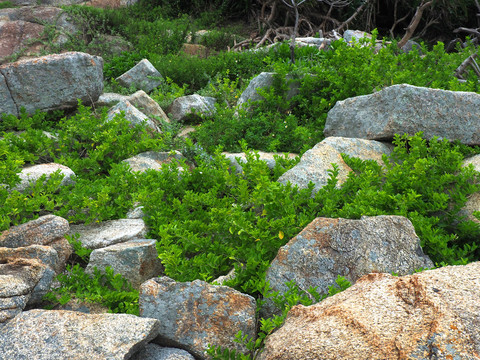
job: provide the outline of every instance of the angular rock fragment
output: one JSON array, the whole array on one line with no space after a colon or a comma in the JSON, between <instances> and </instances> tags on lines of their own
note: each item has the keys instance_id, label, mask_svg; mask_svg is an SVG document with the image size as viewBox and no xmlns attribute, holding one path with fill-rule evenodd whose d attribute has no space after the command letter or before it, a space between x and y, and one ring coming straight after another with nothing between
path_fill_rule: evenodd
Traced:
<instances>
[{"instance_id":1,"label":"angular rock fragment","mask_svg":"<svg viewBox=\"0 0 480 360\"><path fill-rule=\"evenodd\" d=\"M95 267L102 272L108 266L112 268L115 274L120 274L130 282L133 287L138 289L143 282L147 280L160 275L163 270L156 248L156 240L138 239L116 244L103 248L94 250L91 254L86 270L87 273L92 273Z\"/></svg>"},{"instance_id":2,"label":"angular rock fragment","mask_svg":"<svg viewBox=\"0 0 480 360\"><path fill-rule=\"evenodd\" d=\"M360 220L321 218L316 219L278 251L277 255L267 271L266 279L274 291L284 293L289 289L284 283L294 280L300 288L306 290L312 287L317 287L317 291L321 294L328 294L328 287L334 284L338 276L343 276L353 283L363 275L374 272L396 273L402 275L413 273L416 269L433 267L434 265L421 249L420 242L410 221L406 218L398 216L382 216L368 217L364 216ZM264 312L273 312L270 305Z\"/></svg>"},{"instance_id":3,"label":"angular rock fragment","mask_svg":"<svg viewBox=\"0 0 480 360\"><path fill-rule=\"evenodd\" d=\"M3 76L8 86L8 93L0 93L0 98L11 96L16 106L16 112L11 114L18 116L22 106L30 115L37 110L45 111L72 108L77 106L79 99L85 104L94 103L103 91L103 58L79 52L66 52L68 53L48 55L32 59L18 61L0 66L0 72Z\"/></svg>"},{"instance_id":4,"label":"angular rock fragment","mask_svg":"<svg viewBox=\"0 0 480 360\"><path fill-rule=\"evenodd\" d=\"M480 322L480 261L464 266L450 266L398 278L388 274L370 274L361 278L352 287L317 304L307 307L300 305L294 306L288 314L285 324L278 330L267 338L264 350L260 357L261 360L286 359L292 360L319 359L331 360L356 359L475 359L479 358L480 340L479 326Z\"/></svg>"},{"instance_id":5,"label":"angular rock fragment","mask_svg":"<svg viewBox=\"0 0 480 360\"><path fill-rule=\"evenodd\" d=\"M464 92L425 88L403 84L401 85L393 85L373 94L350 98L342 101L338 101L328 114L324 131L325 136L338 136L377 140L392 140L395 134L406 134L413 135L422 130L424 138L430 139L435 136L453 141L457 140L466 145L480 145L480 124L478 120L478 109L480 105L480 94L472 92Z\"/></svg>"},{"instance_id":6,"label":"angular rock fragment","mask_svg":"<svg viewBox=\"0 0 480 360\"><path fill-rule=\"evenodd\" d=\"M256 333L256 326L255 317L256 303L253 297L241 293L225 286L215 286L199 280L185 283L179 283L167 277L162 277L147 281L141 286L139 303L141 316L156 318L160 320L159 336L153 341L159 345L177 347L185 349L200 359L207 359L205 352L210 344L233 348L243 352L247 350L244 345L234 342L235 336L239 330L250 337L254 338Z\"/></svg>"},{"instance_id":7,"label":"angular rock fragment","mask_svg":"<svg viewBox=\"0 0 480 360\"><path fill-rule=\"evenodd\" d=\"M330 173L333 168L332 163L336 164L339 170L337 186L339 186L345 182L351 169L344 161L341 155L343 153L352 157L356 157L365 160L374 160L383 165L382 158L383 154L390 154L392 150L391 146L375 141L337 137L330 137L325 139L306 152L304 154L297 165L286 172L277 180L285 185L288 182L301 188L307 188L310 182L314 183L314 192L316 192L326 185L330 177Z\"/></svg>"},{"instance_id":8,"label":"angular rock fragment","mask_svg":"<svg viewBox=\"0 0 480 360\"><path fill-rule=\"evenodd\" d=\"M0 246L11 248L23 247L35 244L42 245L48 245L57 240L62 239L68 232L70 227L67 220L58 216L52 215L47 215L17 226L15 226L3 232L0 236Z\"/></svg>"},{"instance_id":9,"label":"angular rock fragment","mask_svg":"<svg viewBox=\"0 0 480 360\"><path fill-rule=\"evenodd\" d=\"M215 107L216 99L212 97L206 97L195 94L176 98L173 102L168 111L172 119L176 121L186 121L193 117L198 117L198 114L201 114L209 116L213 115L215 111Z\"/></svg>"},{"instance_id":10,"label":"angular rock fragment","mask_svg":"<svg viewBox=\"0 0 480 360\"><path fill-rule=\"evenodd\" d=\"M88 314L66 311L29 310L20 314L0 328L0 354L5 359L27 359L46 360L57 359L100 360L111 359L120 360L127 359L142 348L150 340L155 337L158 326L158 321L154 319L141 318L133 315L121 314Z\"/></svg>"},{"instance_id":11,"label":"angular rock fragment","mask_svg":"<svg viewBox=\"0 0 480 360\"><path fill-rule=\"evenodd\" d=\"M72 225L70 228L70 234L80 233L79 241L81 242L83 247L90 249L96 249L123 242L135 239L144 239L147 231L145 223L142 219L121 219L102 222L97 224L83 225Z\"/></svg>"},{"instance_id":12,"label":"angular rock fragment","mask_svg":"<svg viewBox=\"0 0 480 360\"><path fill-rule=\"evenodd\" d=\"M125 73L115 79L121 85L128 88L133 87L138 89L143 90L148 93L160 85L162 76L158 71L147 59L143 59L132 68Z\"/></svg>"}]
</instances>

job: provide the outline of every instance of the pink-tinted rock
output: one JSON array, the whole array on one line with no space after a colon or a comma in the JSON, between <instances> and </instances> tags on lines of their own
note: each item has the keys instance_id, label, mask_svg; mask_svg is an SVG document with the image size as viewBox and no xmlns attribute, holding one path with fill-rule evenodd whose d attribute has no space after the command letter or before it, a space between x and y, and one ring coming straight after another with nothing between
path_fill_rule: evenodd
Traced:
<instances>
[{"instance_id":1,"label":"pink-tinted rock","mask_svg":"<svg viewBox=\"0 0 480 360\"><path fill-rule=\"evenodd\" d=\"M215 286L199 280L185 283L176 282L168 277L162 277L147 281L141 286L139 303L141 316L155 318L160 320L159 336L153 341L163 346L172 346L182 348L193 354L198 359L207 359L205 352L209 344L232 348L246 353L245 345L234 342L235 336L239 330L253 339L256 335L256 324L255 317L256 303L253 297L247 295L225 286Z\"/></svg>"},{"instance_id":2,"label":"pink-tinted rock","mask_svg":"<svg viewBox=\"0 0 480 360\"><path fill-rule=\"evenodd\" d=\"M291 360L320 359L330 360L357 359L385 360L396 359L479 359L480 352L480 261L466 266L451 266L402 277L395 277L388 274L370 274L363 277L354 285L348 289L315 305L307 307L300 305L293 307L287 317L285 324L277 331L268 337L261 360L287 359Z\"/></svg>"},{"instance_id":3,"label":"pink-tinted rock","mask_svg":"<svg viewBox=\"0 0 480 360\"><path fill-rule=\"evenodd\" d=\"M56 240L63 238L69 231L69 224L67 220L57 216L51 215L47 215L39 218L11 228L3 232L0 236L0 246L10 248L23 247L35 244L44 245L48 245Z\"/></svg>"},{"instance_id":4,"label":"pink-tinted rock","mask_svg":"<svg viewBox=\"0 0 480 360\"><path fill-rule=\"evenodd\" d=\"M38 51L41 45L39 41L33 41L33 39L41 40L44 27L45 26L19 20L16 21L0 22L0 62L7 57L15 54L22 50L29 53Z\"/></svg>"}]
</instances>

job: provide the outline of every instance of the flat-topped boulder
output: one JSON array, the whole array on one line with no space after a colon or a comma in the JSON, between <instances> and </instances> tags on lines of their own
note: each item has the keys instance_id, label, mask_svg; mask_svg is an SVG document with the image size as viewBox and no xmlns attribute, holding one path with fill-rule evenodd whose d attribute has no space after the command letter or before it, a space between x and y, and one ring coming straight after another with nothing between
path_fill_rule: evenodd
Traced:
<instances>
[{"instance_id":1,"label":"flat-topped boulder","mask_svg":"<svg viewBox=\"0 0 480 360\"><path fill-rule=\"evenodd\" d=\"M45 111L72 108L77 106L79 99L86 105L95 102L103 91L103 58L79 52L66 52L68 53L48 55L32 59L18 61L0 66L0 113L12 114L18 116L22 107L31 115L37 110Z\"/></svg>"},{"instance_id":2,"label":"flat-topped boulder","mask_svg":"<svg viewBox=\"0 0 480 360\"><path fill-rule=\"evenodd\" d=\"M70 311L54 310L30 310L20 314L0 328L0 355L2 359L34 359L38 360L67 359L103 360L107 359L118 360L128 359L143 348L157 333L159 323L156 319L142 318L134 315L120 314L88 314Z\"/></svg>"},{"instance_id":3,"label":"flat-topped boulder","mask_svg":"<svg viewBox=\"0 0 480 360\"><path fill-rule=\"evenodd\" d=\"M413 135L422 131L425 138L430 139L435 136L453 141L457 140L466 145L480 145L480 122L478 121L480 113L480 94L472 92L462 92L433 89L403 84L388 87L378 92L368 95L354 97L342 101L338 101L328 114L324 131L325 136L337 136L375 140L392 140L395 134L406 134Z\"/></svg>"}]
</instances>

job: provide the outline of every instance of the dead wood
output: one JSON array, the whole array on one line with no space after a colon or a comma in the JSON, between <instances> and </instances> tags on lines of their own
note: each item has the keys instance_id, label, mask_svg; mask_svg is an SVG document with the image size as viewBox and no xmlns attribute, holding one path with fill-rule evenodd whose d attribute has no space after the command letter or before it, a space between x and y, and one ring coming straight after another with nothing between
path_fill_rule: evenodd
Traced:
<instances>
[{"instance_id":1,"label":"dead wood","mask_svg":"<svg viewBox=\"0 0 480 360\"><path fill-rule=\"evenodd\" d=\"M416 29L421 19L423 13L425 9L433 3L433 1L424 2L426 0L422 0L421 4L417 7L415 14L412 19L408 27L406 28L406 32L402 39L398 42L398 48L402 48L412 36Z\"/></svg>"}]
</instances>

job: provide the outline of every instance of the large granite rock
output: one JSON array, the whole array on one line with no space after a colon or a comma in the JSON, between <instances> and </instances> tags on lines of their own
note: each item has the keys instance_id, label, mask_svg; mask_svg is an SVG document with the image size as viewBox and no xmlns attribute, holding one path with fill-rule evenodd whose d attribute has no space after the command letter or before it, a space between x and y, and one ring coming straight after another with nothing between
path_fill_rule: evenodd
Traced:
<instances>
[{"instance_id":1,"label":"large granite rock","mask_svg":"<svg viewBox=\"0 0 480 360\"><path fill-rule=\"evenodd\" d=\"M67 220L55 215L47 215L39 218L11 228L0 234L0 247L15 248L24 247L35 244L42 245L52 245L57 241L62 239L69 231L69 224Z\"/></svg>"},{"instance_id":2,"label":"large granite rock","mask_svg":"<svg viewBox=\"0 0 480 360\"><path fill-rule=\"evenodd\" d=\"M0 359L30 359L43 360L62 359L95 360L116 359L121 360L129 358L138 351L150 340L155 337L158 326L158 321L154 319L141 318L133 315L121 314L88 314L66 311L29 310L20 314L0 328Z\"/></svg>"},{"instance_id":3,"label":"large granite rock","mask_svg":"<svg viewBox=\"0 0 480 360\"><path fill-rule=\"evenodd\" d=\"M263 96L258 93L258 89L269 88L274 85L274 77L275 73L269 72L262 72L251 80L249 84L239 98L237 102L237 108L244 107L250 102L259 101L264 99ZM289 89L286 96L288 100L294 96L299 94L300 82L298 81L293 81L291 76L287 76L286 80L289 84Z\"/></svg>"},{"instance_id":4,"label":"large granite rock","mask_svg":"<svg viewBox=\"0 0 480 360\"><path fill-rule=\"evenodd\" d=\"M283 326L267 338L264 351L259 358L263 360L284 359L294 360L315 359L369 359L373 360L398 359L478 359L480 352L480 334L479 330L480 318L480 261L464 266L450 266L403 277L395 277L388 274L369 274L358 280L356 284L346 290L315 305L307 307L299 305L292 308Z\"/></svg>"},{"instance_id":5,"label":"large granite rock","mask_svg":"<svg viewBox=\"0 0 480 360\"><path fill-rule=\"evenodd\" d=\"M159 128L155 121L152 120L134 106L127 100L125 100L120 102L109 110L107 118L110 121L122 113L124 117L132 126L139 125L145 125L150 131L155 132L160 132Z\"/></svg>"},{"instance_id":6,"label":"large granite rock","mask_svg":"<svg viewBox=\"0 0 480 360\"><path fill-rule=\"evenodd\" d=\"M127 163L132 171L143 172L150 169L153 170L161 170L163 164L168 164L175 160L187 160L180 152L176 150L172 152L160 152L150 151L138 154L136 156L123 160L123 161Z\"/></svg>"},{"instance_id":7,"label":"large granite rock","mask_svg":"<svg viewBox=\"0 0 480 360\"><path fill-rule=\"evenodd\" d=\"M363 217L359 220L323 218L317 218L279 250L277 255L267 271L266 278L273 290L284 294L289 288L284 283L294 280L302 290L315 286L320 294L328 294L328 287L334 284L339 275L343 276L353 283L363 275L373 272L394 272L400 275L405 275L411 273L420 268L429 268L434 266L430 259L423 253L420 242L410 221L406 218L398 216L378 216L374 217Z\"/></svg>"},{"instance_id":8,"label":"large granite rock","mask_svg":"<svg viewBox=\"0 0 480 360\"><path fill-rule=\"evenodd\" d=\"M112 268L115 274L120 274L130 282L133 287L138 289L143 282L151 278L159 276L163 270L156 248L156 240L142 239L138 239L112 245L104 248L93 250L90 256L89 262L86 269L86 273L93 273L95 267L102 272L108 265Z\"/></svg>"},{"instance_id":9,"label":"large granite rock","mask_svg":"<svg viewBox=\"0 0 480 360\"><path fill-rule=\"evenodd\" d=\"M132 68L125 73L115 79L121 85L128 88L132 87L149 92L151 91L160 85L162 76L158 71L147 59L143 59Z\"/></svg>"},{"instance_id":10,"label":"large granite rock","mask_svg":"<svg viewBox=\"0 0 480 360\"><path fill-rule=\"evenodd\" d=\"M0 324L9 320L18 315L23 310L34 294L35 298L42 297L45 293L45 284L50 285L54 275L53 271L41 262L33 259L19 259L4 257L0 262ZM0 349L1 351L1 329L0 325ZM0 360L3 353L0 351Z\"/></svg>"},{"instance_id":11,"label":"large granite rock","mask_svg":"<svg viewBox=\"0 0 480 360\"><path fill-rule=\"evenodd\" d=\"M412 135L423 130L424 137L429 139L436 136L453 141L458 140L465 145L480 145L480 122L478 122L478 109L480 105L480 95L472 92L458 92L425 88L403 84L391 86L373 94L350 98L343 101L338 101L328 114L324 131L325 136L339 136L378 140L391 140L395 134L408 134Z\"/></svg>"},{"instance_id":12,"label":"large granite rock","mask_svg":"<svg viewBox=\"0 0 480 360\"><path fill-rule=\"evenodd\" d=\"M213 115L215 111L215 107L216 99L212 97L206 97L195 94L176 98L173 102L168 111L170 115L172 120L179 121L187 121L193 119L198 119L200 114L209 116Z\"/></svg>"},{"instance_id":13,"label":"large granite rock","mask_svg":"<svg viewBox=\"0 0 480 360\"><path fill-rule=\"evenodd\" d=\"M62 44L66 42L70 36L78 31L76 26L65 12L61 8L48 6L24 6L22 7L0 9L0 64L9 61L15 56L33 56L42 51L50 51L50 44ZM46 26L50 27L47 36Z\"/></svg>"},{"instance_id":14,"label":"large granite rock","mask_svg":"<svg viewBox=\"0 0 480 360\"><path fill-rule=\"evenodd\" d=\"M58 171L64 176L59 186L64 186L73 184L75 182L74 178L76 175L71 169L66 166L60 164L54 163L49 163L47 164L40 164L27 167L23 169L18 175L20 178L20 182L13 189L23 193L31 185L35 183L44 175L46 176L46 181L50 178L52 174Z\"/></svg>"},{"instance_id":15,"label":"large granite rock","mask_svg":"<svg viewBox=\"0 0 480 360\"><path fill-rule=\"evenodd\" d=\"M141 286L139 303L141 316L160 319L159 336L153 341L159 345L177 347L185 349L200 359L207 359L205 352L209 344L232 348L243 352L247 350L244 345L234 342L235 336L239 330L250 337L256 337L256 324L255 317L256 303L253 297L241 293L225 286L215 286L199 280L185 283L180 283L166 277L148 280Z\"/></svg>"},{"instance_id":16,"label":"large granite rock","mask_svg":"<svg viewBox=\"0 0 480 360\"><path fill-rule=\"evenodd\" d=\"M333 168L332 163L338 164L339 173L337 178L339 186L345 182L351 169L344 161L341 155L343 153L350 156L359 158L363 160L374 160L383 165L382 158L383 154L390 154L392 150L391 146L375 141L337 137L330 137L325 139L306 152L304 154L297 165L283 174L278 181L284 184L288 182L301 188L307 188L310 182L314 183L314 192L316 192L326 185L330 177L330 172Z\"/></svg>"},{"instance_id":17,"label":"large granite rock","mask_svg":"<svg viewBox=\"0 0 480 360\"><path fill-rule=\"evenodd\" d=\"M3 77L6 84L6 89L0 85L0 99L11 98L15 105L15 111L10 112L14 115L19 115L21 107L24 107L29 115L37 110L46 111L50 110L71 108L76 106L79 99L84 103L94 103L103 91L103 62L102 58L79 52L68 52L68 53L49 55L33 59L19 61L0 66L0 77ZM0 107L8 109L4 104L0 102Z\"/></svg>"},{"instance_id":18,"label":"large granite rock","mask_svg":"<svg viewBox=\"0 0 480 360\"><path fill-rule=\"evenodd\" d=\"M83 247L90 249L97 249L106 247L115 244L124 242L135 239L144 239L147 232L146 223L141 219L121 219L106 221L96 224L84 225L71 225L70 230L70 234L73 235L79 233L80 236L78 240L81 242Z\"/></svg>"}]
</instances>

